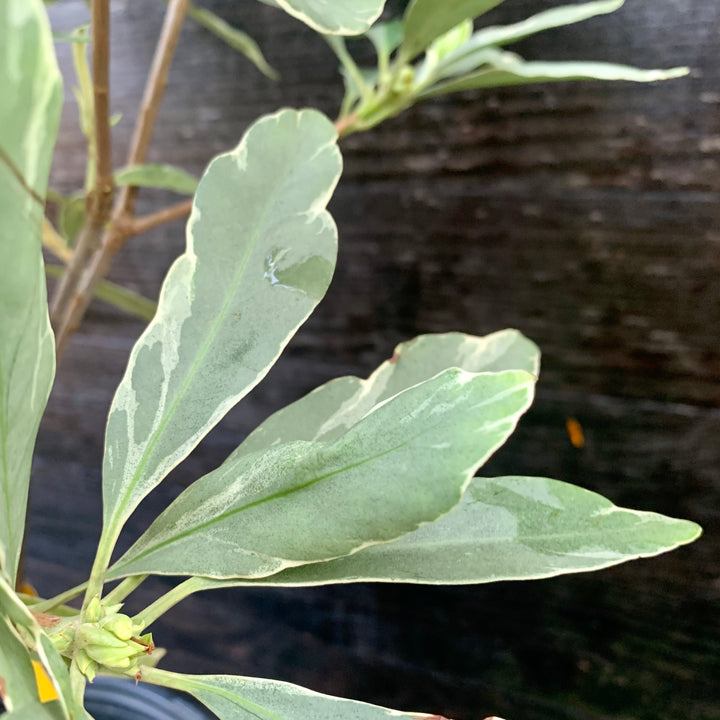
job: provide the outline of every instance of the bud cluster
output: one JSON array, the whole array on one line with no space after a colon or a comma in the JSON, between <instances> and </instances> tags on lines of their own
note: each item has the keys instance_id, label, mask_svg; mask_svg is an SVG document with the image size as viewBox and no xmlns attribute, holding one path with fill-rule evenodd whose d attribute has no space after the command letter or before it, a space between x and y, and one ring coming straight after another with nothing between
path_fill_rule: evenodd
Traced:
<instances>
[{"instance_id":1,"label":"bud cluster","mask_svg":"<svg viewBox=\"0 0 720 720\"><path fill-rule=\"evenodd\" d=\"M134 622L129 616L119 613L123 604L103 605L96 596L89 604L86 610L83 623L76 625L69 624L59 628L50 637L60 653L67 657L74 655L79 669L91 682L99 670L123 671L135 675L139 679L141 660L155 649L151 633L140 635L144 624Z\"/></svg>"}]
</instances>

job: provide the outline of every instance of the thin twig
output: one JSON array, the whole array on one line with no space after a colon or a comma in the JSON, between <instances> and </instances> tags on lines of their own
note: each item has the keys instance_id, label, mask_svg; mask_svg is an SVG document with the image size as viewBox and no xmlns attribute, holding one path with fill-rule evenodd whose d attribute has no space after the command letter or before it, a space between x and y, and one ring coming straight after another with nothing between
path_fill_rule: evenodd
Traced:
<instances>
[{"instance_id":1,"label":"thin twig","mask_svg":"<svg viewBox=\"0 0 720 720\"><path fill-rule=\"evenodd\" d=\"M167 83L168 75L183 23L189 4L189 0L171 0L168 6L138 114L127 161L128 166L145 163L159 108ZM132 216L137 188L129 186L122 189L119 202L120 214Z\"/></svg>"},{"instance_id":2,"label":"thin twig","mask_svg":"<svg viewBox=\"0 0 720 720\"><path fill-rule=\"evenodd\" d=\"M123 187L118 195L109 226L102 235L100 246L86 265L73 296L56 324L56 350L58 358L62 355L72 334L76 331L86 311L98 283L107 275L114 256L130 235L127 229L132 228L135 199L137 189L133 187ZM169 70L179 37L183 22L190 0L170 0L148 78L131 143L127 165L144 163L152 135L160 103L166 86Z\"/></svg>"},{"instance_id":3,"label":"thin twig","mask_svg":"<svg viewBox=\"0 0 720 720\"><path fill-rule=\"evenodd\" d=\"M112 170L111 137L109 114L109 54L110 32L109 0L92 0L92 45L94 141L96 149L95 184L86 198L86 218L78 237L72 257L54 295L51 307L51 318L57 329L69 307L87 263L99 245L103 230L110 217L115 189Z\"/></svg>"},{"instance_id":4,"label":"thin twig","mask_svg":"<svg viewBox=\"0 0 720 720\"><path fill-rule=\"evenodd\" d=\"M93 40L92 49L94 105L94 124L97 152L97 172L96 189L99 195L100 214L109 215L112 206L114 186L112 162L109 87L110 21L109 0L93 0L92 7Z\"/></svg>"},{"instance_id":5,"label":"thin twig","mask_svg":"<svg viewBox=\"0 0 720 720\"><path fill-rule=\"evenodd\" d=\"M191 198L150 214L135 218L127 222L123 229L128 238L130 237L144 233L159 226L188 216L192 210L193 202Z\"/></svg>"}]
</instances>

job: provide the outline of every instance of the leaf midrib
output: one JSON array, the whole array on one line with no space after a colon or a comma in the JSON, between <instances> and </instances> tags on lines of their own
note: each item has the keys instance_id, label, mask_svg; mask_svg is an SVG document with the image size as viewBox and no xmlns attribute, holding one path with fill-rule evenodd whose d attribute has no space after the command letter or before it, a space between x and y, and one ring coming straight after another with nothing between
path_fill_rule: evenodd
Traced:
<instances>
[{"instance_id":1,"label":"leaf midrib","mask_svg":"<svg viewBox=\"0 0 720 720\"><path fill-rule=\"evenodd\" d=\"M226 512L185 530L147 548L131 558L130 562L133 563L168 546L200 531L216 523L221 523L235 515L262 504L287 497L313 486L319 482L359 467L411 444L420 437L433 432L439 425L445 425L444 421L439 421L408 438L401 443L382 452L307 481L307 482L262 498ZM508 395L525 389L525 384L519 384L508 388L504 389L462 413L467 415L476 411L478 407L483 407L503 399ZM489 425L495 427L498 423L516 419L523 411L518 410L507 417L482 424L484 429ZM480 466L497 447L496 443L492 443L491 447L484 452L478 462ZM462 473L465 477L465 485L469 482L475 469ZM119 569L123 565L116 565L114 569Z\"/></svg>"}]
</instances>

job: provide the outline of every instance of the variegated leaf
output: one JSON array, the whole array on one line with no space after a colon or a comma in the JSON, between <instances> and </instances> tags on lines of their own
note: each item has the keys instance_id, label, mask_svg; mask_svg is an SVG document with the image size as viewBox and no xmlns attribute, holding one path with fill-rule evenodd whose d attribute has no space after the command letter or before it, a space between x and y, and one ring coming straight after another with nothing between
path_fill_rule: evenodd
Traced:
<instances>
[{"instance_id":1,"label":"variegated leaf","mask_svg":"<svg viewBox=\"0 0 720 720\"><path fill-rule=\"evenodd\" d=\"M156 316L136 344L110 410L106 438L103 485L105 523L113 537L142 498L179 464L221 417L264 377L300 324L307 318L327 289L335 264L337 237L336 227L325 208L341 172L341 159L332 122L314 110L284 110L255 122L236 149L213 160L201 180L187 227L187 251L172 265L162 289Z\"/></svg>"}]
</instances>

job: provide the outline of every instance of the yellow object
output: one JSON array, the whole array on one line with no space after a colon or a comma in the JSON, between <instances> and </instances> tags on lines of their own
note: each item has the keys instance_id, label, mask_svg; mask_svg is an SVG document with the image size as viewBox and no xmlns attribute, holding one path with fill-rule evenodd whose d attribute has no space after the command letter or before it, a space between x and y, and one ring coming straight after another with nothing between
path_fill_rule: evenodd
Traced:
<instances>
[{"instance_id":1,"label":"yellow object","mask_svg":"<svg viewBox=\"0 0 720 720\"><path fill-rule=\"evenodd\" d=\"M20 585L19 592L33 597L38 597L38 594L34 587L28 582L25 579Z\"/></svg>"},{"instance_id":2,"label":"yellow object","mask_svg":"<svg viewBox=\"0 0 720 720\"><path fill-rule=\"evenodd\" d=\"M32 660L40 702L45 703L58 699L58 694L50 678L41 663L35 660Z\"/></svg>"},{"instance_id":3,"label":"yellow object","mask_svg":"<svg viewBox=\"0 0 720 720\"><path fill-rule=\"evenodd\" d=\"M566 418L566 428L571 444L576 448L583 448L585 444L585 440L582 427L577 419L573 418Z\"/></svg>"},{"instance_id":4,"label":"yellow object","mask_svg":"<svg viewBox=\"0 0 720 720\"><path fill-rule=\"evenodd\" d=\"M56 255L60 259L65 263L69 262L72 256L72 251L68 246L64 239L59 235L47 218L44 218L43 229L43 245Z\"/></svg>"}]
</instances>

